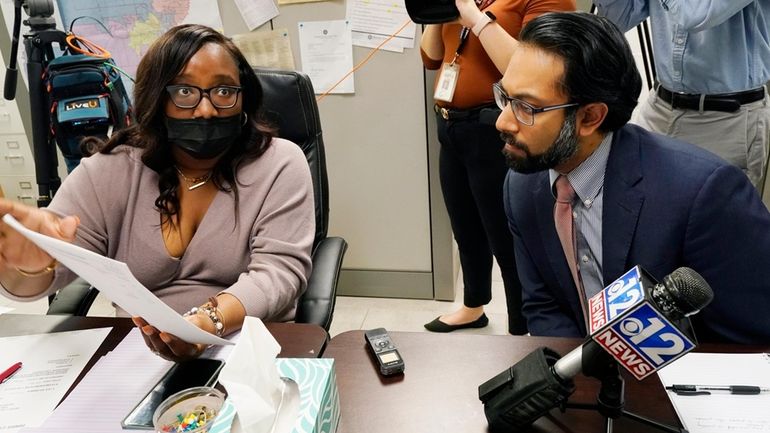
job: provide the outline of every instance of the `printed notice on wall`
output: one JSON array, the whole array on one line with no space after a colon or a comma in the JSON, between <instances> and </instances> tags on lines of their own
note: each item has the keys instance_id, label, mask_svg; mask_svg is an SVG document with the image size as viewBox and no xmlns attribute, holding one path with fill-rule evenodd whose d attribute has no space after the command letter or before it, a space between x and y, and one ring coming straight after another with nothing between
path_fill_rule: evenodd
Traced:
<instances>
[{"instance_id":1,"label":"printed notice on wall","mask_svg":"<svg viewBox=\"0 0 770 433\"><path fill-rule=\"evenodd\" d=\"M350 24L345 20L335 20L331 21L298 22L302 69L311 79L316 94L322 94L327 92L341 94L354 93L354 86L353 73L342 80L353 68L352 46Z\"/></svg>"},{"instance_id":2,"label":"printed notice on wall","mask_svg":"<svg viewBox=\"0 0 770 433\"><path fill-rule=\"evenodd\" d=\"M250 65L257 67L264 67L288 70L292 70L296 69L290 42L291 42L287 28L273 30L252 32L244 34L233 35L233 41L243 53Z\"/></svg>"}]
</instances>

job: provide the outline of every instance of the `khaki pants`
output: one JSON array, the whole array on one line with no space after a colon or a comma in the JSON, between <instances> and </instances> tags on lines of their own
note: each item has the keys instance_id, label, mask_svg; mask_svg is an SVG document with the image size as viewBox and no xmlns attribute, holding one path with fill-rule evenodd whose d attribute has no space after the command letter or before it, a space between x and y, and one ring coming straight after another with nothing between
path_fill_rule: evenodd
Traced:
<instances>
[{"instance_id":1,"label":"khaki pants","mask_svg":"<svg viewBox=\"0 0 770 433\"><path fill-rule=\"evenodd\" d=\"M737 112L731 113L712 111L703 111L683 109L672 109L671 105L659 98L656 92L652 92L640 108L640 116L636 123L645 128L675 138L695 144L712 152L734 165L742 169L761 196L764 188L766 195L770 193L769 188L765 188L765 174L767 166L770 142L770 97L766 91L765 99L744 105Z\"/></svg>"}]
</instances>

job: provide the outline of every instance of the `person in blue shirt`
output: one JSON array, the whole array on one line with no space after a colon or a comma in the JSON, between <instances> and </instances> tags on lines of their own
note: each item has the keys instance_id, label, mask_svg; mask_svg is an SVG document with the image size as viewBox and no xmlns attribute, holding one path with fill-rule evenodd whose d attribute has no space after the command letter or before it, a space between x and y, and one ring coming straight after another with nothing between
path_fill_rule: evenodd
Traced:
<instances>
[{"instance_id":1,"label":"person in blue shirt","mask_svg":"<svg viewBox=\"0 0 770 433\"><path fill-rule=\"evenodd\" d=\"M600 15L607 17L625 32L649 17L652 30L653 52L659 85L640 109L639 126L687 141L709 150L742 169L762 195L770 137L770 100L765 87L770 75L770 0L594 0ZM770 198L770 191L765 191L765 196Z\"/></svg>"}]
</instances>

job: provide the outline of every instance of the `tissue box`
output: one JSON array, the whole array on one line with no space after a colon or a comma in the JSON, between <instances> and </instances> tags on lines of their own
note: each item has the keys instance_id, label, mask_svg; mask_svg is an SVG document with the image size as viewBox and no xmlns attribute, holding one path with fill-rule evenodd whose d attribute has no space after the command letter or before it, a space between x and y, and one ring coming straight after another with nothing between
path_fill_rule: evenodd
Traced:
<instances>
[{"instance_id":1,"label":"tissue box","mask_svg":"<svg viewBox=\"0 0 770 433\"><path fill-rule=\"evenodd\" d=\"M300 414L294 425L291 433L332 433L336 432L340 416L339 397L334 370L334 359L302 358L277 358L276 364L281 376L292 379L298 384L300 395ZM234 407L228 398L214 423L209 433L228 433L235 413Z\"/></svg>"},{"instance_id":2,"label":"tissue box","mask_svg":"<svg viewBox=\"0 0 770 433\"><path fill-rule=\"evenodd\" d=\"M334 369L334 359L299 358L277 358L276 363L281 376L291 378L299 385L301 403L300 410L300 417L295 424L292 433L332 433L336 432L340 417L339 396Z\"/></svg>"}]
</instances>

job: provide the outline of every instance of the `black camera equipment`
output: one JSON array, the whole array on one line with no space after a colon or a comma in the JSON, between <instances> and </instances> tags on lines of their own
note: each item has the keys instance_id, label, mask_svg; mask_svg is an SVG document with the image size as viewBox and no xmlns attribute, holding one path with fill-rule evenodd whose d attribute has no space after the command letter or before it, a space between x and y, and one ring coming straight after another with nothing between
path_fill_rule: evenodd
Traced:
<instances>
[{"instance_id":1,"label":"black camera equipment","mask_svg":"<svg viewBox=\"0 0 770 433\"><path fill-rule=\"evenodd\" d=\"M459 17L459 12L455 5L455 0L405 0L405 6L409 15L413 22L420 24L433 24L444 23L452 21Z\"/></svg>"},{"instance_id":2,"label":"black camera equipment","mask_svg":"<svg viewBox=\"0 0 770 433\"><path fill-rule=\"evenodd\" d=\"M24 46L28 57L27 66L28 73L32 129L32 143L36 172L36 179L39 189L38 206L45 206L61 184L58 176L56 154L49 136L48 127L47 97L42 80L44 65L54 58L53 44L57 42L63 51L66 43L66 34L55 28L55 21L52 16L54 11L52 0L15 0L14 11L14 21L10 61L7 70L4 92L5 99L14 100L17 78L17 58L21 19L21 6L30 18L24 22L30 27L30 32L24 35Z\"/></svg>"},{"instance_id":3,"label":"black camera equipment","mask_svg":"<svg viewBox=\"0 0 770 433\"><path fill-rule=\"evenodd\" d=\"M10 59L5 81L4 98L13 101L17 84L17 55L23 8L29 18L23 22L31 28L23 37L27 59L32 135L32 144L37 182L39 191L37 203L39 207L47 206L61 183L58 173L56 146L60 148L70 170L78 163L81 156L79 143L84 136L108 137L114 130L127 126L131 121L131 106L118 69L106 51L94 44L71 33L56 29L53 0L14 0L14 21ZM55 43L63 54L57 57L54 51Z\"/></svg>"},{"instance_id":4,"label":"black camera equipment","mask_svg":"<svg viewBox=\"0 0 770 433\"><path fill-rule=\"evenodd\" d=\"M612 433L614 419L625 417L663 431L680 433L686 431L625 410L624 383L618 368L618 358L626 360L624 365L627 369L635 353L660 349L676 349L677 353L657 364L646 363L641 357L634 358L637 379L645 377L666 365L694 347L692 342L686 348L675 343L678 331L688 334L682 322L689 323L688 317L709 304L713 298L713 291L701 276L690 268L679 268L663 279L660 285L638 267L635 279L622 281L632 270L604 290L613 296L624 290L637 291L636 304L605 323L579 347L562 357L551 349L542 347L534 351L517 363L481 385L479 389L479 398L483 403L490 431L495 433L514 431L528 426L554 408L564 411L569 408L596 410L606 418L606 433ZM598 379L601 385L595 405L567 401L575 389L573 377L582 372L586 376ZM624 325L631 342L613 338L612 349L619 349L610 354L601 336L611 334L617 325ZM651 347L642 343L649 338L673 344L666 347ZM631 325L642 323L638 318L646 315L650 322L661 326L636 327ZM640 368L643 363L647 368Z\"/></svg>"}]
</instances>

